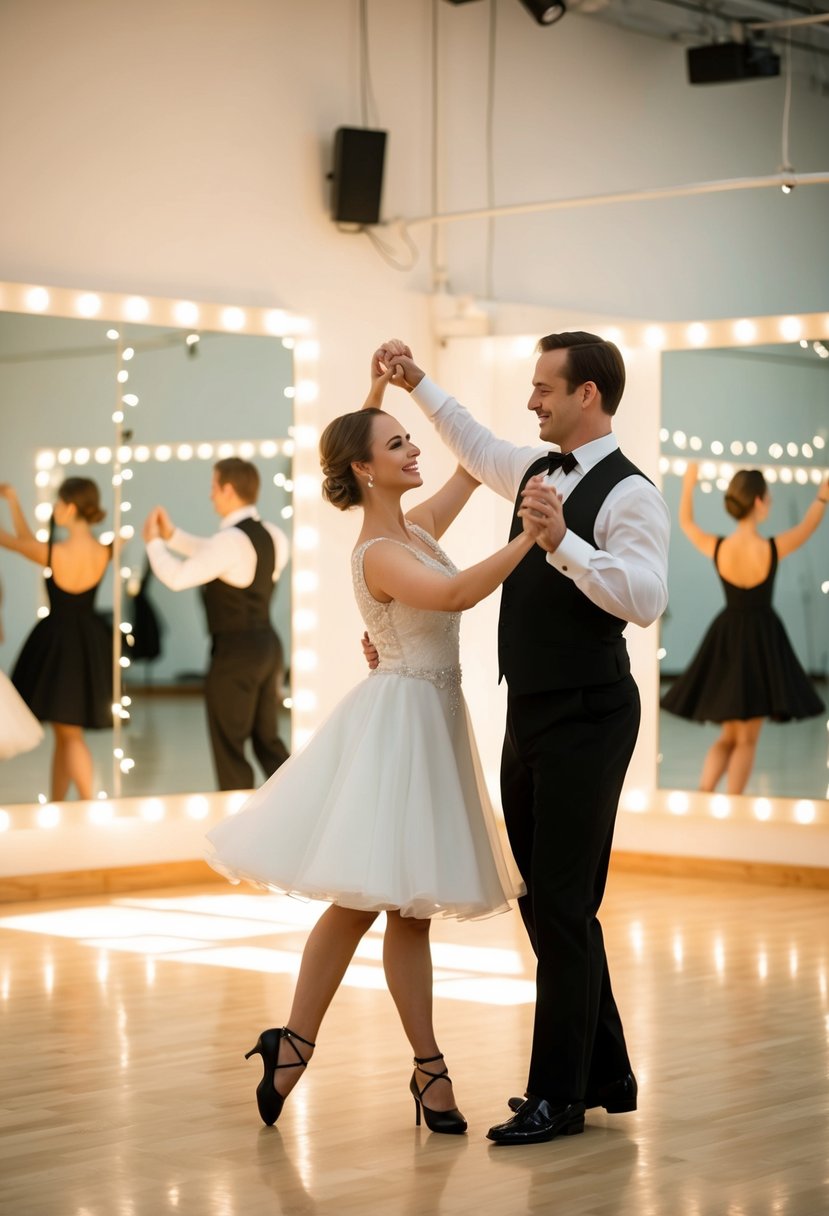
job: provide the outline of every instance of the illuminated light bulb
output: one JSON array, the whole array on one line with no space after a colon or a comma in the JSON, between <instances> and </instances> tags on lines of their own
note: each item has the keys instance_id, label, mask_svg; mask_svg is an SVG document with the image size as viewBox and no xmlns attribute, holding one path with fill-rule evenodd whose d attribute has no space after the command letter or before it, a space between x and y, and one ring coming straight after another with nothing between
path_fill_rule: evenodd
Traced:
<instances>
[{"instance_id":1,"label":"illuminated light bulb","mask_svg":"<svg viewBox=\"0 0 829 1216\"><path fill-rule=\"evenodd\" d=\"M808 471L800 467L795 470L795 481L799 484L803 485L808 484L809 478Z\"/></svg>"},{"instance_id":2,"label":"illuminated light bulb","mask_svg":"<svg viewBox=\"0 0 829 1216\"><path fill-rule=\"evenodd\" d=\"M88 816L90 823L101 826L111 823L114 818L114 809L111 804L100 802L89 809Z\"/></svg>"},{"instance_id":3,"label":"illuminated light bulb","mask_svg":"<svg viewBox=\"0 0 829 1216\"><path fill-rule=\"evenodd\" d=\"M37 453L35 461L35 468L41 470L49 470L54 467L56 460L56 455L54 451L50 449L43 449Z\"/></svg>"},{"instance_id":4,"label":"illuminated light bulb","mask_svg":"<svg viewBox=\"0 0 829 1216\"><path fill-rule=\"evenodd\" d=\"M764 475L767 482L772 483L777 482L778 478L778 471L774 468L769 468L771 469L765 470Z\"/></svg>"},{"instance_id":5,"label":"illuminated light bulb","mask_svg":"<svg viewBox=\"0 0 829 1216\"><path fill-rule=\"evenodd\" d=\"M112 413L112 421L118 425L124 421L124 414L122 410L118 410Z\"/></svg>"},{"instance_id":6,"label":"illuminated light bulb","mask_svg":"<svg viewBox=\"0 0 829 1216\"><path fill-rule=\"evenodd\" d=\"M664 330L658 326L648 326L644 333L644 339L647 346L656 349L662 348L665 344L666 339Z\"/></svg>"},{"instance_id":7,"label":"illuminated light bulb","mask_svg":"<svg viewBox=\"0 0 829 1216\"><path fill-rule=\"evenodd\" d=\"M691 436L689 440L689 444L690 448L694 451L701 451L703 444L702 439L698 436Z\"/></svg>"},{"instance_id":8,"label":"illuminated light bulb","mask_svg":"<svg viewBox=\"0 0 829 1216\"><path fill-rule=\"evenodd\" d=\"M668 429L663 427L659 432L659 436L660 442L664 443L667 442L670 436Z\"/></svg>"},{"instance_id":9,"label":"illuminated light bulb","mask_svg":"<svg viewBox=\"0 0 829 1216\"><path fill-rule=\"evenodd\" d=\"M130 634L132 631L132 624L126 621L122 621L119 627L121 632L125 634Z\"/></svg>"},{"instance_id":10,"label":"illuminated light bulb","mask_svg":"<svg viewBox=\"0 0 829 1216\"><path fill-rule=\"evenodd\" d=\"M659 471L664 474L670 471L670 460L665 456L661 456L659 459Z\"/></svg>"},{"instance_id":11,"label":"illuminated light bulb","mask_svg":"<svg viewBox=\"0 0 829 1216\"><path fill-rule=\"evenodd\" d=\"M772 803L766 798L761 797L755 800L753 806L753 812L756 818L761 821L767 821L771 819L772 813Z\"/></svg>"},{"instance_id":12,"label":"illuminated light bulb","mask_svg":"<svg viewBox=\"0 0 829 1216\"><path fill-rule=\"evenodd\" d=\"M825 446L825 438L821 435L815 435L813 438L812 443L815 448L822 450Z\"/></svg>"},{"instance_id":13,"label":"illuminated light bulb","mask_svg":"<svg viewBox=\"0 0 829 1216\"><path fill-rule=\"evenodd\" d=\"M282 519L287 520L293 517L294 511L293 507L291 505L287 505L280 509L280 515Z\"/></svg>"},{"instance_id":14,"label":"illuminated light bulb","mask_svg":"<svg viewBox=\"0 0 829 1216\"><path fill-rule=\"evenodd\" d=\"M769 445L769 455L775 459L779 459L783 453L783 446L776 442Z\"/></svg>"},{"instance_id":15,"label":"illuminated light bulb","mask_svg":"<svg viewBox=\"0 0 829 1216\"><path fill-rule=\"evenodd\" d=\"M758 446L756 442L752 440L746 442L745 448L748 454L752 455L756 455L758 451Z\"/></svg>"},{"instance_id":16,"label":"illuminated light bulb","mask_svg":"<svg viewBox=\"0 0 829 1216\"><path fill-rule=\"evenodd\" d=\"M680 458L676 458L671 461L671 468L673 473L681 477L686 471L688 462Z\"/></svg>"},{"instance_id":17,"label":"illuminated light bulb","mask_svg":"<svg viewBox=\"0 0 829 1216\"><path fill-rule=\"evenodd\" d=\"M129 361L135 356L135 351L133 347L129 346L124 348L121 354L122 361Z\"/></svg>"},{"instance_id":18,"label":"illuminated light bulb","mask_svg":"<svg viewBox=\"0 0 829 1216\"><path fill-rule=\"evenodd\" d=\"M706 461L701 464L700 469L700 476L706 479L712 479L716 476L717 468L714 462Z\"/></svg>"},{"instance_id":19,"label":"illuminated light bulb","mask_svg":"<svg viewBox=\"0 0 829 1216\"><path fill-rule=\"evenodd\" d=\"M294 441L299 448L304 449L316 448L319 438L319 433L318 428L302 424L296 427L294 431ZM287 441L284 447L285 454L290 454L288 445L291 441Z\"/></svg>"},{"instance_id":20,"label":"illuminated light bulb","mask_svg":"<svg viewBox=\"0 0 829 1216\"><path fill-rule=\"evenodd\" d=\"M248 799L249 795L243 792L236 791L227 799L227 815L235 815L240 811Z\"/></svg>"},{"instance_id":21,"label":"illuminated light bulb","mask_svg":"<svg viewBox=\"0 0 829 1216\"><path fill-rule=\"evenodd\" d=\"M294 538L296 548L301 551L310 551L317 548L319 544L319 533L317 529L309 526L298 528Z\"/></svg>"},{"instance_id":22,"label":"illuminated light bulb","mask_svg":"<svg viewBox=\"0 0 829 1216\"><path fill-rule=\"evenodd\" d=\"M134 533L134 529L132 525L125 525L120 528L119 533L120 537L125 540L133 539Z\"/></svg>"},{"instance_id":23,"label":"illuminated light bulb","mask_svg":"<svg viewBox=\"0 0 829 1216\"><path fill-rule=\"evenodd\" d=\"M711 813L715 818L722 819L729 817L731 810L731 801L726 795L718 794L711 799Z\"/></svg>"},{"instance_id":24,"label":"illuminated light bulb","mask_svg":"<svg viewBox=\"0 0 829 1216\"><path fill-rule=\"evenodd\" d=\"M753 341L756 336L756 325L751 321L747 319L743 319L736 322L733 328L734 335L737 341L741 343L747 343Z\"/></svg>"},{"instance_id":25,"label":"illuminated light bulb","mask_svg":"<svg viewBox=\"0 0 829 1216\"><path fill-rule=\"evenodd\" d=\"M149 447L145 445L139 445L134 449L133 458L136 462L142 463L147 461L150 459L151 453Z\"/></svg>"},{"instance_id":26,"label":"illuminated light bulb","mask_svg":"<svg viewBox=\"0 0 829 1216\"><path fill-rule=\"evenodd\" d=\"M285 696L282 703L284 708L289 709L293 709L293 699L289 696Z\"/></svg>"},{"instance_id":27,"label":"illuminated light bulb","mask_svg":"<svg viewBox=\"0 0 829 1216\"><path fill-rule=\"evenodd\" d=\"M139 398L135 393L128 393L123 395L121 399L123 404L132 407L138 406Z\"/></svg>"},{"instance_id":28,"label":"illuminated light bulb","mask_svg":"<svg viewBox=\"0 0 829 1216\"><path fill-rule=\"evenodd\" d=\"M119 663L122 668L128 668L131 664L130 658L123 656L119 659Z\"/></svg>"},{"instance_id":29,"label":"illuminated light bulb","mask_svg":"<svg viewBox=\"0 0 829 1216\"><path fill-rule=\"evenodd\" d=\"M4 809L0 809L0 832L9 830L11 823L11 815Z\"/></svg>"},{"instance_id":30,"label":"illuminated light bulb","mask_svg":"<svg viewBox=\"0 0 829 1216\"><path fill-rule=\"evenodd\" d=\"M686 448L687 438L685 432L678 430L673 433L673 441L674 445L682 449Z\"/></svg>"},{"instance_id":31,"label":"illuminated light bulb","mask_svg":"<svg viewBox=\"0 0 829 1216\"><path fill-rule=\"evenodd\" d=\"M311 729L298 726L292 729L292 739L295 751L303 747L313 735L313 731Z\"/></svg>"},{"instance_id":32,"label":"illuminated light bulb","mask_svg":"<svg viewBox=\"0 0 829 1216\"><path fill-rule=\"evenodd\" d=\"M132 479L133 475L133 471L129 468L122 469L121 475L124 481L128 481Z\"/></svg>"},{"instance_id":33,"label":"illuminated light bulb","mask_svg":"<svg viewBox=\"0 0 829 1216\"><path fill-rule=\"evenodd\" d=\"M135 761L130 758L125 758L120 761L119 767L122 773L127 774L135 767Z\"/></svg>"},{"instance_id":34,"label":"illuminated light bulb","mask_svg":"<svg viewBox=\"0 0 829 1216\"><path fill-rule=\"evenodd\" d=\"M49 472L44 470L37 473L35 479L35 483L37 487L42 488L48 487L51 481L51 476Z\"/></svg>"},{"instance_id":35,"label":"illuminated light bulb","mask_svg":"<svg viewBox=\"0 0 829 1216\"><path fill-rule=\"evenodd\" d=\"M41 806L47 804L47 799L45 794L39 793L37 796L37 801Z\"/></svg>"},{"instance_id":36,"label":"illuminated light bulb","mask_svg":"<svg viewBox=\"0 0 829 1216\"><path fill-rule=\"evenodd\" d=\"M802 324L798 318L792 316L788 316L781 319L779 325L780 332L785 341L795 341L800 338L802 331Z\"/></svg>"},{"instance_id":37,"label":"illuminated light bulb","mask_svg":"<svg viewBox=\"0 0 829 1216\"><path fill-rule=\"evenodd\" d=\"M50 610L48 606L43 605L37 608L37 615L38 619L42 620L47 618L50 614Z\"/></svg>"},{"instance_id":38,"label":"illuminated light bulb","mask_svg":"<svg viewBox=\"0 0 829 1216\"><path fill-rule=\"evenodd\" d=\"M99 297L93 293L85 293L77 297L75 304L76 309L79 314L88 318L94 317L100 311L101 305L101 301Z\"/></svg>"},{"instance_id":39,"label":"illuminated light bulb","mask_svg":"<svg viewBox=\"0 0 829 1216\"><path fill-rule=\"evenodd\" d=\"M700 322L695 322L688 327L687 334L688 341L695 346L703 345L707 341L708 335L708 330L706 326Z\"/></svg>"},{"instance_id":40,"label":"illuminated light bulb","mask_svg":"<svg viewBox=\"0 0 829 1216\"><path fill-rule=\"evenodd\" d=\"M166 462L171 458L172 450L170 446L162 443L155 448L155 458L161 462Z\"/></svg>"},{"instance_id":41,"label":"illuminated light bulb","mask_svg":"<svg viewBox=\"0 0 829 1216\"><path fill-rule=\"evenodd\" d=\"M293 658L293 664L298 671L307 672L315 670L318 664L318 657L315 651L308 649L299 649L294 651Z\"/></svg>"},{"instance_id":42,"label":"illuminated light bulb","mask_svg":"<svg viewBox=\"0 0 829 1216\"><path fill-rule=\"evenodd\" d=\"M150 306L147 300L141 297L129 297L124 304L124 314L130 320L137 322L143 321L149 316L150 310Z\"/></svg>"},{"instance_id":43,"label":"illuminated light bulb","mask_svg":"<svg viewBox=\"0 0 829 1216\"><path fill-rule=\"evenodd\" d=\"M678 815L683 815L687 813L690 807L690 801L688 795L684 791L674 790L669 795L667 801L668 810L673 814Z\"/></svg>"},{"instance_id":44,"label":"illuminated light bulb","mask_svg":"<svg viewBox=\"0 0 829 1216\"><path fill-rule=\"evenodd\" d=\"M222 326L226 329L233 331L238 331L244 328L246 319L243 310L237 307L227 307L222 310L221 317Z\"/></svg>"},{"instance_id":45,"label":"illuminated light bulb","mask_svg":"<svg viewBox=\"0 0 829 1216\"><path fill-rule=\"evenodd\" d=\"M68 448L61 448L57 454L57 459L59 464L64 465L71 463L72 457L72 450Z\"/></svg>"},{"instance_id":46,"label":"illuminated light bulb","mask_svg":"<svg viewBox=\"0 0 829 1216\"><path fill-rule=\"evenodd\" d=\"M46 522L51 518L52 512L52 504L48 502L41 502L36 505L34 512L36 518L41 522Z\"/></svg>"},{"instance_id":47,"label":"illuminated light bulb","mask_svg":"<svg viewBox=\"0 0 829 1216\"><path fill-rule=\"evenodd\" d=\"M315 339L303 339L295 345L295 357L301 361L313 361L318 359L320 354L320 343Z\"/></svg>"},{"instance_id":48,"label":"illuminated light bulb","mask_svg":"<svg viewBox=\"0 0 829 1216\"><path fill-rule=\"evenodd\" d=\"M700 491L705 494L709 494L713 492L713 487L711 483L707 481L699 482Z\"/></svg>"},{"instance_id":49,"label":"illuminated light bulb","mask_svg":"<svg viewBox=\"0 0 829 1216\"><path fill-rule=\"evenodd\" d=\"M301 404L312 402L317 400L319 396L319 386L316 381L305 379L299 382L296 386L296 401Z\"/></svg>"},{"instance_id":50,"label":"illuminated light bulb","mask_svg":"<svg viewBox=\"0 0 829 1216\"><path fill-rule=\"evenodd\" d=\"M90 460L90 452L88 448L79 448L75 450L74 457L74 463L81 465L85 465Z\"/></svg>"},{"instance_id":51,"label":"illuminated light bulb","mask_svg":"<svg viewBox=\"0 0 829 1216\"><path fill-rule=\"evenodd\" d=\"M715 455L720 455L724 452L724 447L722 443L718 440L714 440L711 444L711 452Z\"/></svg>"},{"instance_id":52,"label":"illuminated light bulb","mask_svg":"<svg viewBox=\"0 0 829 1216\"><path fill-rule=\"evenodd\" d=\"M176 455L178 459L183 461L191 459L193 455L193 448L189 443L179 444L176 450Z\"/></svg>"},{"instance_id":53,"label":"illuminated light bulb","mask_svg":"<svg viewBox=\"0 0 829 1216\"><path fill-rule=\"evenodd\" d=\"M291 439L286 439L282 445L282 452L287 456L292 456L294 452L294 441Z\"/></svg>"},{"instance_id":54,"label":"illuminated light bulb","mask_svg":"<svg viewBox=\"0 0 829 1216\"><path fill-rule=\"evenodd\" d=\"M813 483L818 485L821 484L824 479L822 471L818 468L814 468L809 471L809 480Z\"/></svg>"},{"instance_id":55,"label":"illuminated light bulb","mask_svg":"<svg viewBox=\"0 0 829 1216\"><path fill-rule=\"evenodd\" d=\"M317 475L304 474L297 477L294 487L294 492L297 497L306 499L319 497L321 486L321 480Z\"/></svg>"},{"instance_id":56,"label":"illuminated light bulb","mask_svg":"<svg viewBox=\"0 0 829 1216\"><path fill-rule=\"evenodd\" d=\"M199 333L191 333L186 336L185 341L188 348L192 348L197 347L201 339Z\"/></svg>"},{"instance_id":57,"label":"illuminated light bulb","mask_svg":"<svg viewBox=\"0 0 829 1216\"><path fill-rule=\"evenodd\" d=\"M202 443L197 446L196 453L199 459L210 459L213 454L213 445L209 443Z\"/></svg>"},{"instance_id":58,"label":"illuminated light bulb","mask_svg":"<svg viewBox=\"0 0 829 1216\"><path fill-rule=\"evenodd\" d=\"M26 294L25 299L27 308L31 311L40 312L44 311L49 307L50 299L48 291L44 288L40 287L30 289Z\"/></svg>"},{"instance_id":59,"label":"illuminated light bulb","mask_svg":"<svg viewBox=\"0 0 829 1216\"><path fill-rule=\"evenodd\" d=\"M175 305L173 310L175 318L182 326L191 326L196 324L199 318L199 309L197 305L190 301L178 301Z\"/></svg>"},{"instance_id":60,"label":"illuminated light bulb","mask_svg":"<svg viewBox=\"0 0 829 1216\"><path fill-rule=\"evenodd\" d=\"M126 383L129 378L129 374L128 370L123 368L118 371L116 378L118 383Z\"/></svg>"},{"instance_id":61,"label":"illuminated light bulb","mask_svg":"<svg viewBox=\"0 0 829 1216\"><path fill-rule=\"evenodd\" d=\"M641 813L647 810L648 802L648 797L646 792L641 789L633 789L625 792L623 799L623 804L626 810L636 813Z\"/></svg>"},{"instance_id":62,"label":"illuminated light bulb","mask_svg":"<svg viewBox=\"0 0 829 1216\"><path fill-rule=\"evenodd\" d=\"M255 445L248 441L246 441L239 444L239 455L244 459L249 460L255 455Z\"/></svg>"},{"instance_id":63,"label":"illuminated light bulb","mask_svg":"<svg viewBox=\"0 0 829 1216\"><path fill-rule=\"evenodd\" d=\"M291 337L286 337L282 339L282 347L288 350L293 350L295 346L295 339Z\"/></svg>"},{"instance_id":64,"label":"illuminated light bulb","mask_svg":"<svg viewBox=\"0 0 829 1216\"><path fill-rule=\"evenodd\" d=\"M301 569L294 572L294 586L295 590L306 593L317 591L319 584L319 579L316 571L309 569Z\"/></svg>"},{"instance_id":65,"label":"illuminated light bulb","mask_svg":"<svg viewBox=\"0 0 829 1216\"><path fill-rule=\"evenodd\" d=\"M820 589L823 594L829 594L829 580L826 580L821 583Z\"/></svg>"},{"instance_id":66,"label":"illuminated light bulb","mask_svg":"<svg viewBox=\"0 0 829 1216\"><path fill-rule=\"evenodd\" d=\"M781 482L788 484L793 481L793 475L792 470L786 467L780 469L779 474L779 478Z\"/></svg>"},{"instance_id":67,"label":"illuminated light bulb","mask_svg":"<svg viewBox=\"0 0 829 1216\"><path fill-rule=\"evenodd\" d=\"M303 608L295 611L292 618L293 626L295 632L307 632L312 630L318 626L318 615L313 609Z\"/></svg>"},{"instance_id":68,"label":"illuminated light bulb","mask_svg":"<svg viewBox=\"0 0 829 1216\"><path fill-rule=\"evenodd\" d=\"M264 328L270 335L278 337L284 335L288 326L288 316L284 310L271 309L266 312L263 320Z\"/></svg>"},{"instance_id":69,"label":"illuminated light bulb","mask_svg":"<svg viewBox=\"0 0 829 1216\"><path fill-rule=\"evenodd\" d=\"M234 444L227 442L219 444L218 451L219 458L224 458L232 456L234 453Z\"/></svg>"},{"instance_id":70,"label":"illuminated light bulb","mask_svg":"<svg viewBox=\"0 0 829 1216\"><path fill-rule=\"evenodd\" d=\"M283 396L288 399L293 399L296 394L296 390L294 386L286 386L283 390Z\"/></svg>"},{"instance_id":71,"label":"illuminated light bulb","mask_svg":"<svg viewBox=\"0 0 829 1216\"><path fill-rule=\"evenodd\" d=\"M735 439L730 445L730 449L731 453L738 456L742 454L743 450L743 445L741 441Z\"/></svg>"},{"instance_id":72,"label":"illuminated light bulb","mask_svg":"<svg viewBox=\"0 0 829 1216\"><path fill-rule=\"evenodd\" d=\"M797 801L794 808L794 817L797 822L801 824L809 824L814 822L816 818L816 808L813 801L805 799Z\"/></svg>"},{"instance_id":73,"label":"illuminated light bulb","mask_svg":"<svg viewBox=\"0 0 829 1216\"><path fill-rule=\"evenodd\" d=\"M259 451L260 455L266 458L272 458L278 454L278 446L273 440L267 440L259 443Z\"/></svg>"},{"instance_id":74,"label":"illuminated light bulb","mask_svg":"<svg viewBox=\"0 0 829 1216\"><path fill-rule=\"evenodd\" d=\"M311 711L317 707L317 696L312 690L304 689L297 690L293 697L293 704L296 709L303 712Z\"/></svg>"},{"instance_id":75,"label":"illuminated light bulb","mask_svg":"<svg viewBox=\"0 0 829 1216\"><path fill-rule=\"evenodd\" d=\"M36 821L41 828L50 829L58 826L61 816L59 808L52 804L47 805L42 805L36 814Z\"/></svg>"},{"instance_id":76,"label":"illuminated light bulb","mask_svg":"<svg viewBox=\"0 0 829 1216\"><path fill-rule=\"evenodd\" d=\"M789 441L786 445L786 450L789 456L794 457L799 456L799 449L797 444L793 441Z\"/></svg>"},{"instance_id":77,"label":"illuminated light bulb","mask_svg":"<svg viewBox=\"0 0 829 1216\"><path fill-rule=\"evenodd\" d=\"M140 805L139 812L142 818L149 822L157 822L163 819L165 814L165 808L163 802L157 798L152 798L145 801Z\"/></svg>"},{"instance_id":78,"label":"illuminated light bulb","mask_svg":"<svg viewBox=\"0 0 829 1216\"><path fill-rule=\"evenodd\" d=\"M195 795L187 799L185 808L187 816L196 820L203 819L207 817L209 810L209 805L207 799L202 795Z\"/></svg>"},{"instance_id":79,"label":"illuminated light bulb","mask_svg":"<svg viewBox=\"0 0 829 1216\"><path fill-rule=\"evenodd\" d=\"M808 459L812 457L814 453L812 446L808 443L803 443L800 450L803 457Z\"/></svg>"}]
</instances>

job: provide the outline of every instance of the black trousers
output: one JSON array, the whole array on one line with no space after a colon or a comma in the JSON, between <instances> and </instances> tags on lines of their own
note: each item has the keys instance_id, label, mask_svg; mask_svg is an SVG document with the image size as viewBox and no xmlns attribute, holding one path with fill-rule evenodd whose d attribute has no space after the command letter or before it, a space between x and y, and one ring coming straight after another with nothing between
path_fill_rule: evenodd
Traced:
<instances>
[{"instance_id":1,"label":"black trousers","mask_svg":"<svg viewBox=\"0 0 829 1216\"><path fill-rule=\"evenodd\" d=\"M277 694L283 670L282 648L278 637L272 629L213 635L211 662L204 687L210 739L217 782L220 790L249 789L254 787L254 772L245 755L245 743L250 738L255 756L267 778L288 758L288 751L277 732Z\"/></svg>"},{"instance_id":2,"label":"black trousers","mask_svg":"<svg viewBox=\"0 0 829 1216\"><path fill-rule=\"evenodd\" d=\"M626 1074L630 1067L621 1021L612 992L598 912L604 892L619 796L638 732L641 711L637 686L631 676L608 685L509 697L501 777L503 808L510 843L528 892L518 903L537 958L537 998L527 1092L557 1104L585 1099L601 1086Z\"/></svg>"}]
</instances>

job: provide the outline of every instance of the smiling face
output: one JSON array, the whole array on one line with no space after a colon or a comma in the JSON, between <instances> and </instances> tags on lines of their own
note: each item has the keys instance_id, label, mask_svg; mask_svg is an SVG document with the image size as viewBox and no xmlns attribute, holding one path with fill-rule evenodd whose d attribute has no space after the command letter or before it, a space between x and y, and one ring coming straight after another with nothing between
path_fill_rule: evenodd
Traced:
<instances>
[{"instance_id":1,"label":"smiling face","mask_svg":"<svg viewBox=\"0 0 829 1216\"><path fill-rule=\"evenodd\" d=\"M528 403L528 409L536 413L539 424L539 440L557 444L564 450L569 450L585 440L578 436L584 428L586 410L595 394L595 386L591 382L576 386L571 393L566 373L568 357L568 349L554 349L541 354L536 364L533 382L533 392Z\"/></svg>"},{"instance_id":2,"label":"smiling face","mask_svg":"<svg viewBox=\"0 0 829 1216\"><path fill-rule=\"evenodd\" d=\"M411 440L409 435L398 421L386 413L376 415L373 423L370 459L355 468L365 487L367 475L371 474L375 489L389 489L403 491L422 485L417 459L421 451ZM373 490L367 489L365 493L370 494Z\"/></svg>"}]
</instances>

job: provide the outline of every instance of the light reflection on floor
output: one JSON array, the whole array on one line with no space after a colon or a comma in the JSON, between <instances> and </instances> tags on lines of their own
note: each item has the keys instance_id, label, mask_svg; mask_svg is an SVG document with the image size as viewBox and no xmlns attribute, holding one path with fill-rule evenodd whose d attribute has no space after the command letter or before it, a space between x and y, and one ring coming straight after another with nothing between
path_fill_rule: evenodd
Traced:
<instances>
[{"instance_id":1,"label":"light reflection on floor","mask_svg":"<svg viewBox=\"0 0 829 1216\"><path fill-rule=\"evenodd\" d=\"M225 894L161 899L118 899L108 907L92 906L0 917L0 929L68 938L95 949L141 954L158 963L168 961L274 974L297 974L306 932L329 905L274 895ZM535 984L525 976L522 959L516 951L433 941L434 997L502 1006L534 1003ZM385 918L380 917L363 939L342 983L347 987L376 990L386 987L382 967L382 937ZM281 948L249 944L251 939L296 934L296 942Z\"/></svg>"}]
</instances>

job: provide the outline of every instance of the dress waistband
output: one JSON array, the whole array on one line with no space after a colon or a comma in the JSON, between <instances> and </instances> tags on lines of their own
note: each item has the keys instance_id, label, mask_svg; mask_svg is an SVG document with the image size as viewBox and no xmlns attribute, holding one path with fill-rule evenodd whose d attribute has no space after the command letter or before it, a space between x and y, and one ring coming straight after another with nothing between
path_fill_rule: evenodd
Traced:
<instances>
[{"instance_id":1,"label":"dress waistband","mask_svg":"<svg viewBox=\"0 0 829 1216\"><path fill-rule=\"evenodd\" d=\"M440 690L448 690L450 694L450 707L453 713L459 705L462 673L460 665L453 665L438 669L417 668L405 665L404 666L384 668L379 667L369 672L370 676L379 676L383 675L425 680L431 683Z\"/></svg>"}]
</instances>

